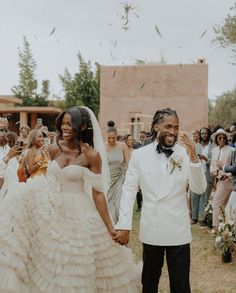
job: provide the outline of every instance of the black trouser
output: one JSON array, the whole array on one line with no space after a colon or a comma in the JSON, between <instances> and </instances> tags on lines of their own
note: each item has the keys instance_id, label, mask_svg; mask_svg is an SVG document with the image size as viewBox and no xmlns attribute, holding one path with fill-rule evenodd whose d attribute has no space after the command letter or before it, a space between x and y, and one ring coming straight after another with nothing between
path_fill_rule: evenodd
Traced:
<instances>
[{"instance_id":1,"label":"black trouser","mask_svg":"<svg viewBox=\"0 0 236 293\"><path fill-rule=\"evenodd\" d=\"M141 190L139 190L136 195L137 203L137 207L139 211L142 207L142 200L143 202L142 194Z\"/></svg>"},{"instance_id":2,"label":"black trouser","mask_svg":"<svg viewBox=\"0 0 236 293\"><path fill-rule=\"evenodd\" d=\"M143 242L143 260L142 283L143 287L142 292L145 293L157 293L159 281L161 274L164 261L164 255L166 251L166 257L168 269L170 284L170 289L171 293L187 293L191 292L190 287L189 281L190 261L190 244L188 244L177 246L157 246L145 244Z\"/></svg>"}]
</instances>

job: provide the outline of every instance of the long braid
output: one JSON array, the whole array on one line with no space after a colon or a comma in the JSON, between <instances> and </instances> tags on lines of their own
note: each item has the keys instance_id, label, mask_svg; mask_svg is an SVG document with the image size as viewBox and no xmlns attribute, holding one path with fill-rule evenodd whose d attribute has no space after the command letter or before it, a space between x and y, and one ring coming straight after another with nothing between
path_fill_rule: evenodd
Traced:
<instances>
[{"instance_id":1,"label":"long braid","mask_svg":"<svg viewBox=\"0 0 236 293\"><path fill-rule=\"evenodd\" d=\"M153 142L156 138L157 133L154 129L154 125L157 124L158 124L163 121L165 116L173 116L177 118L178 120L178 116L176 112L176 111L169 108L164 108L166 109L157 110L155 114L154 115L153 120L151 126L151 134L152 140Z\"/></svg>"}]
</instances>

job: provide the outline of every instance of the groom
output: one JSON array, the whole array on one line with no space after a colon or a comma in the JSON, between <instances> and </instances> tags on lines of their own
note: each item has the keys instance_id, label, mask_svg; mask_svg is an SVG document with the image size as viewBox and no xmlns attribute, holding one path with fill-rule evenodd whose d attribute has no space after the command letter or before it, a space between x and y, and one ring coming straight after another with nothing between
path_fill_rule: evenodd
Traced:
<instances>
[{"instance_id":1,"label":"groom","mask_svg":"<svg viewBox=\"0 0 236 293\"><path fill-rule=\"evenodd\" d=\"M179 120L176 112L168 108L166 109L158 110L153 117L152 127L153 142L146 146L137 150L133 151L127 172L120 204L119 220L116 226L117 233L113 239L123 245L128 244L130 231L132 227L132 214L137 188L139 185L143 194L143 205L140 222L140 240L143 244L143 266L142 277L143 293L156 293L158 290L158 286L164 261L164 254L166 254L170 283L170 287L171 293L186 293L190 292L189 276L190 262L190 246L191 238L190 221L186 195L186 187L188 182L191 190L198 194L202 194L206 188L206 181L204 171L195 152L194 144L186 134L182 134L180 138L182 146L177 143L179 131Z\"/></svg>"}]
</instances>

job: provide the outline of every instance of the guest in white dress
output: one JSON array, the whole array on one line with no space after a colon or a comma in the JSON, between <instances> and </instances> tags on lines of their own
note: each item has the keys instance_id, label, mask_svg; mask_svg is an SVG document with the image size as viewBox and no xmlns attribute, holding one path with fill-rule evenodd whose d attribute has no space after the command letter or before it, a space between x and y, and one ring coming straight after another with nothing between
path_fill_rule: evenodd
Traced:
<instances>
[{"instance_id":1,"label":"guest in white dress","mask_svg":"<svg viewBox=\"0 0 236 293\"><path fill-rule=\"evenodd\" d=\"M11 187L18 182L17 171L18 166L18 162L16 157L21 153L22 149L23 148L15 144L12 148L8 144L8 140L7 136L8 132L8 122L6 118L4 118L0 117L0 200L4 198L5 198L6 195L10 187Z\"/></svg>"}]
</instances>

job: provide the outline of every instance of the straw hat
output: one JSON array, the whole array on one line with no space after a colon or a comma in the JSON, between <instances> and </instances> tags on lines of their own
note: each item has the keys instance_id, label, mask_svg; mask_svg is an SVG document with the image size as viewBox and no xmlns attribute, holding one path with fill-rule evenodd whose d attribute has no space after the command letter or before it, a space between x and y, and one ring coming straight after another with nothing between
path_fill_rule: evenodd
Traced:
<instances>
[{"instance_id":1,"label":"straw hat","mask_svg":"<svg viewBox=\"0 0 236 293\"><path fill-rule=\"evenodd\" d=\"M221 134L225 135L227 138L228 141L230 138L230 134L223 129L221 128L219 128L216 132L211 135L211 137L212 141L216 143L216 137Z\"/></svg>"}]
</instances>

